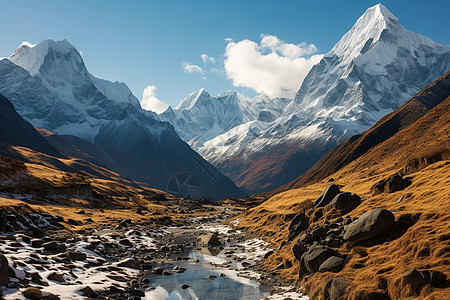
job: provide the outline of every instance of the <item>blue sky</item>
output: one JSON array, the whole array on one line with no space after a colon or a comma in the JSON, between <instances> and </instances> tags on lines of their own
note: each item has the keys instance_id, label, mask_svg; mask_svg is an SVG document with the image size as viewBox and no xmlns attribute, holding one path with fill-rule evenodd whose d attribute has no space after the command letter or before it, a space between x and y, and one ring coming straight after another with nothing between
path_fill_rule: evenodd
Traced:
<instances>
[{"instance_id":1,"label":"blue sky","mask_svg":"<svg viewBox=\"0 0 450 300\"><path fill-rule=\"evenodd\" d=\"M228 79L223 64L227 37L237 42L247 39L260 44L262 34L276 37L283 43L297 45L304 42L308 45L313 44L317 50L306 53L307 57L317 53L326 53L369 7L378 3L379 1L190 1L44 1L1 1L3 14L0 20L0 57L7 57L24 41L37 43L45 39L67 39L81 51L88 70L97 77L125 82L140 100L144 89L148 85L155 85L158 98L174 106L188 94L203 87L213 95L235 88L245 95L252 96L256 93L254 88L234 87L232 80ZM450 44L450 34L449 1L431 1L386 1L382 2L400 21L408 29L426 36L437 42ZM202 53L214 58L202 62Z\"/></svg>"}]
</instances>

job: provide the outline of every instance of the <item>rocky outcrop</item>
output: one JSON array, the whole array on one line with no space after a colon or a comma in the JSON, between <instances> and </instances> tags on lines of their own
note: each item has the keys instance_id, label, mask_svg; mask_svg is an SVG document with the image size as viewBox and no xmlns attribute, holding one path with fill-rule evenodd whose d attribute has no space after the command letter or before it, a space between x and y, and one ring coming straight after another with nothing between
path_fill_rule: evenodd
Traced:
<instances>
[{"instance_id":1,"label":"rocky outcrop","mask_svg":"<svg viewBox=\"0 0 450 300\"><path fill-rule=\"evenodd\" d=\"M433 287L448 287L448 283L447 280L446 275L439 271L433 270L423 270L413 269L413 270L406 272L403 276L404 283L411 285L414 291L418 292L425 285L429 284Z\"/></svg>"},{"instance_id":2,"label":"rocky outcrop","mask_svg":"<svg viewBox=\"0 0 450 300\"><path fill-rule=\"evenodd\" d=\"M340 193L340 189L339 188L336 184L331 184L333 185L328 186L320 196L314 201L313 206L314 207L323 207L329 204L333 199L336 196Z\"/></svg>"},{"instance_id":3,"label":"rocky outcrop","mask_svg":"<svg viewBox=\"0 0 450 300\"><path fill-rule=\"evenodd\" d=\"M382 180L377 183L372 187L373 193L375 196L384 192L391 193L399 191L404 189L407 187L411 184L411 180L409 178L405 178L400 175L399 173L392 175L387 178Z\"/></svg>"},{"instance_id":4,"label":"rocky outcrop","mask_svg":"<svg viewBox=\"0 0 450 300\"><path fill-rule=\"evenodd\" d=\"M360 205L361 201L361 198L356 194L354 194L347 192L337 194L330 203L331 207L341 211L341 215L349 212L356 208L356 207Z\"/></svg>"},{"instance_id":5,"label":"rocky outcrop","mask_svg":"<svg viewBox=\"0 0 450 300\"><path fill-rule=\"evenodd\" d=\"M288 241L292 240L296 237L303 231L309 227L309 223L308 218L304 213L298 213L294 218L291 222L291 223L288 229L289 230Z\"/></svg>"},{"instance_id":6,"label":"rocky outcrop","mask_svg":"<svg viewBox=\"0 0 450 300\"><path fill-rule=\"evenodd\" d=\"M331 280L325 285L323 292L323 295L325 300L343 300L345 299L346 291L349 285L347 281L343 278L335 278Z\"/></svg>"},{"instance_id":7,"label":"rocky outcrop","mask_svg":"<svg viewBox=\"0 0 450 300\"><path fill-rule=\"evenodd\" d=\"M381 235L388 232L391 228L395 221L393 213L385 209L379 208L371 210L365 213L355 221L348 226L343 237L345 240L355 244L368 240Z\"/></svg>"},{"instance_id":8,"label":"rocky outcrop","mask_svg":"<svg viewBox=\"0 0 450 300\"><path fill-rule=\"evenodd\" d=\"M336 251L330 248L319 245L309 247L309 250L302 255L300 262L300 275L302 276L307 273L313 273L317 272L322 264L328 259L333 256L337 256L338 254Z\"/></svg>"}]
</instances>

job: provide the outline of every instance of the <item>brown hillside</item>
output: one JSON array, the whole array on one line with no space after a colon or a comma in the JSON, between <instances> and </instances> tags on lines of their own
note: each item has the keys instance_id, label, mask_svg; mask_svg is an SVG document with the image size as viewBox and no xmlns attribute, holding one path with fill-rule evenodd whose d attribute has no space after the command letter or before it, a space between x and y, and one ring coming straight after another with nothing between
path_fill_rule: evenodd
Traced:
<instances>
[{"instance_id":1,"label":"brown hillside","mask_svg":"<svg viewBox=\"0 0 450 300\"><path fill-rule=\"evenodd\" d=\"M339 170L365 153L370 149L375 146L391 137L398 132L416 121L437 105L447 98L450 94L450 71L449 71L416 95L395 111L385 116L370 129L362 134L353 136L348 139L333 149L329 152L305 173L293 181L275 190L272 194L294 188L298 188L307 184L317 182Z\"/></svg>"},{"instance_id":2,"label":"brown hillside","mask_svg":"<svg viewBox=\"0 0 450 300\"><path fill-rule=\"evenodd\" d=\"M425 285L420 291L415 291L403 281L403 274L412 269L430 269L442 272L450 279L450 250L449 246L450 228L450 100L447 93L446 99L426 113L430 104L419 97L435 94L429 90L418 94L409 104L404 106L378 123L378 130L390 122L403 129L373 147L331 175L342 191L356 193L364 199L358 207L342 217L349 217L355 218L372 209L380 207L393 211L397 224L408 224L404 226L395 227L380 242L354 247L346 242L336 250L346 258L344 268L338 273L324 272L305 276L299 281L299 261L293 256L292 247L297 240L288 243L266 260L266 267L273 272L278 272L285 278L299 283L304 291L313 299L323 299L322 292L326 283L331 279L341 277L349 282L350 287L347 291L347 299L379 299L383 295L391 299L448 299L450 288L438 288ZM319 177L324 179L308 185L303 182L299 188L278 193L262 204L246 212L238 226L264 237L278 247L282 242L287 240L289 223L295 213L306 212L310 209L312 203L328 185L330 169ZM374 195L372 186L396 173L406 175L412 183L404 189L399 191ZM340 214L328 205L319 209L321 214L313 214L310 218L310 227L324 224L325 220L334 221ZM341 153L354 153L341 145ZM402 114L413 118L402 118L392 121ZM283 262L286 268L275 270ZM433 86L437 86L443 81L436 81ZM346 142L348 146L358 145Z\"/></svg>"}]
</instances>

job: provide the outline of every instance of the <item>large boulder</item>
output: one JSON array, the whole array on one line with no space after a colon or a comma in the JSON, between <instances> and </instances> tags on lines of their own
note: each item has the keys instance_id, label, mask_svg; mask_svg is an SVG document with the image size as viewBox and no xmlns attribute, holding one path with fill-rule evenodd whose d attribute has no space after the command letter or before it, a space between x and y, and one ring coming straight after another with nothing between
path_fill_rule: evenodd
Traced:
<instances>
[{"instance_id":1,"label":"large boulder","mask_svg":"<svg viewBox=\"0 0 450 300\"><path fill-rule=\"evenodd\" d=\"M201 246L220 246L221 244L216 234L214 233L209 233L211 234L206 234L202 235L197 238L197 244Z\"/></svg>"},{"instance_id":2,"label":"large boulder","mask_svg":"<svg viewBox=\"0 0 450 300\"><path fill-rule=\"evenodd\" d=\"M298 213L291 222L288 229L289 230L288 241L292 240L300 234L301 232L309 227L309 218L303 213Z\"/></svg>"},{"instance_id":3,"label":"large boulder","mask_svg":"<svg viewBox=\"0 0 450 300\"><path fill-rule=\"evenodd\" d=\"M361 201L361 198L356 194L354 194L347 192L337 194L330 203L331 207L341 211L342 214L348 213L360 205Z\"/></svg>"},{"instance_id":4,"label":"large boulder","mask_svg":"<svg viewBox=\"0 0 450 300\"><path fill-rule=\"evenodd\" d=\"M6 257L2 254L0 254L0 286L7 286L9 282L8 263L8 261Z\"/></svg>"},{"instance_id":5,"label":"large boulder","mask_svg":"<svg viewBox=\"0 0 450 300\"><path fill-rule=\"evenodd\" d=\"M365 213L355 221L350 224L347 228L344 234L344 240L348 241L354 244L356 244L373 238L388 233L395 221L393 213L385 209L378 208L372 210Z\"/></svg>"},{"instance_id":6,"label":"large boulder","mask_svg":"<svg viewBox=\"0 0 450 300\"><path fill-rule=\"evenodd\" d=\"M411 285L416 291L421 289L424 285L429 284L433 287L445 287L448 285L446 275L438 271L434 270L422 270L414 269L407 272L403 275L404 282Z\"/></svg>"},{"instance_id":7,"label":"large boulder","mask_svg":"<svg viewBox=\"0 0 450 300\"><path fill-rule=\"evenodd\" d=\"M334 197L340 193L340 189L339 188L336 184L331 184L333 185L329 185L319 197L314 201L313 206L316 207L323 207L329 204Z\"/></svg>"},{"instance_id":8,"label":"large boulder","mask_svg":"<svg viewBox=\"0 0 450 300\"><path fill-rule=\"evenodd\" d=\"M319 269L322 264L328 259L333 256L338 256L338 253L334 250L330 248L319 245L309 247L308 251L303 254L301 258L301 264L304 264L308 272L312 273L316 273Z\"/></svg>"},{"instance_id":9,"label":"large boulder","mask_svg":"<svg viewBox=\"0 0 450 300\"><path fill-rule=\"evenodd\" d=\"M319 270L321 272L339 272L342 268L344 264L344 259L336 256L333 256L329 258L320 265Z\"/></svg>"},{"instance_id":10,"label":"large boulder","mask_svg":"<svg viewBox=\"0 0 450 300\"><path fill-rule=\"evenodd\" d=\"M42 291L39 288L35 287L29 287L22 292L22 293L26 298L34 300L36 299L53 300L57 300L61 299L57 296L48 292Z\"/></svg>"},{"instance_id":11,"label":"large boulder","mask_svg":"<svg viewBox=\"0 0 450 300\"><path fill-rule=\"evenodd\" d=\"M323 295L325 300L342 300L346 298L346 291L349 285L347 281L345 279L341 278L335 278L331 280L325 285L323 292Z\"/></svg>"},{"instance_id":12,"label":"large boulder","mask_svg":"<svg viewBox=\"0 0 450 300\"><path fill-rule=\"evenodd\" d=\"M408 178L403 178L399 173L392 175L387 178L382 180L377 183L372 187L373 193L375 195L380 194L384 192L391 193L402 190L409 186L411 184L411 180Z\"/></svg>"}]
</instances>

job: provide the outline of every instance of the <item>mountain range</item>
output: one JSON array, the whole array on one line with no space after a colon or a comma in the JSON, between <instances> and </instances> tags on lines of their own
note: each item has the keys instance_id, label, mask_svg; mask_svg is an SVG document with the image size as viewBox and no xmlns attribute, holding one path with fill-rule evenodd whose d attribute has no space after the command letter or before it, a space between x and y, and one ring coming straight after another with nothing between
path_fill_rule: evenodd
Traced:
<instances>
[{"instance_id":1,"label":"mountain range","mask_svg":"<svg viewBox=\"0 0 450 300\"><path fill-rule=\"evenodd\" d=\"M385 6L378 4L368 9L330 51L308 73L294 99L271 98L260 95L250 99L232 91L213 97L203 90L190 94L174 109L170 107L157 117L173 124L182 139L207 160L228 176L239 186L253 193L269 191L292 180L306 171L336 145L353 135L368 129L385 115L393 111L427 85L450 69L450 46L437 43L424 36L405 29L398 20Z\"/></svg>"},{"instance_id":2,"label":"mountain range","mask_svg":"<svg viewBox=\"0 0 450 300\"><path fill-rule=\"evenodd\" d=\"M142 109L138 100L124 83L112 82L97 78L89 73L78 50L66 40L60 41L47 40L35 45L24 42L10 57L0 61L0 93L10 100L21 117L37 128L42 128L56 134L71 145L96 159L101 165L136 181L143 182L154 188L161 189L184 197L208 197L215 200L245 195L231 180L224 176L179 138L172 125L154 119L155 114Z\"/></svg>"}]
</instances>

